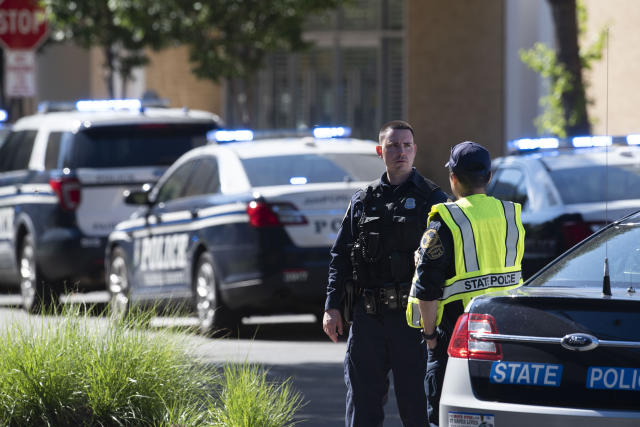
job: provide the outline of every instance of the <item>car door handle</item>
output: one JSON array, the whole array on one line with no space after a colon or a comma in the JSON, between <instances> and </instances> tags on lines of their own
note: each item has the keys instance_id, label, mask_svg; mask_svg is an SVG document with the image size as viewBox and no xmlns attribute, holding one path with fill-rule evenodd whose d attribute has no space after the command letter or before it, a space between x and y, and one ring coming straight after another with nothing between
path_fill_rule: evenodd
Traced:
<instances>
[{"instance_id":1,"label":"car door handle","mask_svg":"<svg viewBox=\"0 0 640 427\"><path fill-rule=\"evenodd\" d=\"M196 218L197 218L199 213L199 209L193 209L195 210L191 210L191 217L195 219Z\"/></svg>"}]
</instances>

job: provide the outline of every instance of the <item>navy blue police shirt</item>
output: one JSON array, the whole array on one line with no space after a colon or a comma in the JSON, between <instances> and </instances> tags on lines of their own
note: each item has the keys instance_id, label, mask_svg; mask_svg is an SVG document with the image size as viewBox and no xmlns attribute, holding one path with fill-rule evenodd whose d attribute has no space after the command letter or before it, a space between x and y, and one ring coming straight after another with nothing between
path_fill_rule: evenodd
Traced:
<instances>
[{"instance_id":1,"label":"navy blue police shirt","mask_svg":"<svg viewBox=\"0 0 640 427\"><path fill-rule=\"evenodd\" d=\"M345 291L345 282L353 277L353 269L350 256L350 249L358 235L358 222L364 210L361 194L367 188L357 191L352 197L348 208L343 219L335 241L330 252L331 258L329 266L329 271L325 309L336 309L341 310ZM402 199L413 187L419 187L420 182L424 182L424 178L413 168L407 180L398 186L393 186L389 183L386 172L380 177L380 185L382 189L382 196L385 203L392 203ZM447 201L448 195L436 187L431 193L425 210L424 227L426 228L427 215L433 205Z\"/></svg>"}]
</instances>

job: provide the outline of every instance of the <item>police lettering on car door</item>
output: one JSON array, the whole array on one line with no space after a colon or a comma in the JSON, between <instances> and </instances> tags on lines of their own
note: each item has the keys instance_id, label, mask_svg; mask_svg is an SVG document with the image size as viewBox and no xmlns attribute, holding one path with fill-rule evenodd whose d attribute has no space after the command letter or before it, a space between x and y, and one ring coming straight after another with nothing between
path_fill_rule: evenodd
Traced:
<instances>
[{"instance_id":1,"label":"police lettering on car door","mask_svg":"<svg viewBox=\"0 0 640 427\"><path fill-rule=\"evenodd\" d=\"M134 241L134 268L142 273L146 272L150 272L178 270L184 270L187 264L188 233L179 233L177 234L161 235L139 238ZM169 280L170 276L164 276L160 278L154 275L156 283L147 283L158 285L166 284L168 282L174 283L173 279Z\"/></svg>"},{"instance_id":2,"label":"police lettering on car door","mask_svg":"<svg viewBox=\"0 0 640 427\"><path fill-rule=\"evenodd\" d=\"M14 208L2 208L0 211L0 239L11 239L13 232Z\"/></svg>"}]
</instances>

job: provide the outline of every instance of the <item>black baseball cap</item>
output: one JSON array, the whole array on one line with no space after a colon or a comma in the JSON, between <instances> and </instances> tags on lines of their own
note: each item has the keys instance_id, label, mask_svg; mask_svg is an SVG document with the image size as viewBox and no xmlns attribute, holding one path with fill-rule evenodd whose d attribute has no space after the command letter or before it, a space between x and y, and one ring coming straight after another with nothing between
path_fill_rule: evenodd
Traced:
<instances>
[{"instance_id":1,"label":"black baseball cap","mask_svg":"<svg viewBox=\"0 0 640 427\"><path fill-rule=\"evenodd\" d=\"M484 174L490 172L491 166L491 161L489 152L480 144L470 141L464 141L452 147L449 161L445 164L451 171L465 173Z\"/></svg>"}]
</instances>

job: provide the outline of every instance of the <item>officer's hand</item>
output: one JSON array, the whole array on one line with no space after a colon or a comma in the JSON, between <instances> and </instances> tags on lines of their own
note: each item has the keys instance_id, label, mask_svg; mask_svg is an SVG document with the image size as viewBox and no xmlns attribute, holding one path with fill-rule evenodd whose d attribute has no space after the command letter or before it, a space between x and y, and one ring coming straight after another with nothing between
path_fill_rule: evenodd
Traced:
<instances>
[{"instance_id":1,"label":"officer's hand","mask_svg":"<svg viewBox=\"0 0 640 427\"><path fill-rule=\"evenodd\" d=\"M323 330L327 335L334 343L338 343L338 335L343 335L343 322L341 314L339 310L335 309L329 309L324 313L323 320Z\"/></svg>"},{"instance_id":2,"label":"officer's hand","mask_svg":"<svg viewBox=\"0 0 640 427\"><path fill-rule=\"evenodd\" d=\"M418 248L414 253L414 261L416 268L418 264L419 264L421 255L420 256L420 251Z\"/></svg>"}]
</instances>

